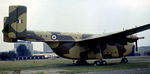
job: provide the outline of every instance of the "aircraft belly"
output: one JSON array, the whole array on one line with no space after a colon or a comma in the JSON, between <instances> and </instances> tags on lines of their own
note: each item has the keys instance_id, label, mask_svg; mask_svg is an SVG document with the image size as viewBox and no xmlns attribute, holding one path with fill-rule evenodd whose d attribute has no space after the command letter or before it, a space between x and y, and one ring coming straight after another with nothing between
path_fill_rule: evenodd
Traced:
<instances>
[{"instance_id":1,"label":"aircraft belly","mask_svg":"<svg viewBox=\"0 0 150 74\"><path fill-rule=\"evenodd\" d=\"M133 44L132 43L128 43L128 45L122 45L118 43L110 44L106 44L101 46L101 54L99 49L96 49L96 45L86 46L88 45L80 45L79 43L71 42L47 42L47 43L53 50L56 54L62 57L72 59L82 59L80 58L84 59L82 58L87 59L92 59L107 58L116 58L125 56L131 53L132 51Z\"/></svg>"},{"instance_id":2,"label":"aircraft belly","mask_svg":"<svg viewBox=\"0 0 150 74\"><path fill-rule=\"evenodd\" d=\"M72 58L77 58L78 55L77 54L78 51L77 51L79 48L75 46L75 43L73 42L46 42L52 49L56 54L60 56L65 58L69 58L74 59ZM76 51L74 48L78 48L77 49Z\"/></svg>"}]
</instances>

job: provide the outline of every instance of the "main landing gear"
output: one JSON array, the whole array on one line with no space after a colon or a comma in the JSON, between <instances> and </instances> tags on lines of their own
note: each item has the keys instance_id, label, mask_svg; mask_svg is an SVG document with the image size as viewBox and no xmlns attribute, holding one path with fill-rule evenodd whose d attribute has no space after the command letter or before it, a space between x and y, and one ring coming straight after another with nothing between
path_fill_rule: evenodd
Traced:
<instances>
[{"instance_id":1,"label":"main landing gear","mask_svg":"<svg viewBox=\"0 0 150 74\"><path fill-rule=\"evenodd\" d=\"M124 57L125 58L122 58L120 63L128 63L128 59Z\"/></svg>"},{"instance_id":2,"label":"main landing gear","mask_svg":"<svg viewBox=\"0 0 150 74\"><path fill-rule=\"evenodd\" d=\"M75 62L74 60L73 63L75 65L89 65L89 63L85 60L78 60ZM97 60L99 61L94 61L93 65L94 63L94 66L104 65L107 65L107 63L104 59L103 61Z\"/></svg>"},{"instance_id":3,"label":"main landing gear","mask_svg":"<svg viewBox=\"0 0 150 74\"><path fill-rule=\"evenodd\" d=\"M89 65L89 63L85 60L77 60L76 63L73 59L73 64L78 65ZM107 62L104 60L96 60L98 61L94 61L93 65L94 63L94 66L104 65L107 65ZM122 58L120 63L128 63L128 59L124 57L125 58Z\"/></svg>"},{"instance_id":4,"label":"main landing gear","mask_svg":"<svg viewBox=\"0 0 150 74\"><path fill-rule=\"evenodd\" d=\"M94 61L94 66L101 65L106 65L107 63L104 59L103 61L102 52L102 51L101 47L102 49L101 44L100 42L102 41L98 41L96 48L99 50L99 54L98 59L97 61Z\"/></svg>"},{"instance_id":5,"label":"main landing gear","mask_svg":"<svg viewBox=\"0 0 150 74\"><path fill-rule=\"evenodd\" d=\"M85 60L78 60L73 64L78 65L88 65L87 61Z\"/></svg>"},{"instance_id":6,"label":"main landing gear","mask_svg":"<svg viewBox=\"0 0 150 74\"><path fill-rule=\"evenodd\" d=\"M97 60L99 61L94 61L94 66L101 65L107 65L107 63L104 59L103 61Z\"/></svg>"}]
</instances>

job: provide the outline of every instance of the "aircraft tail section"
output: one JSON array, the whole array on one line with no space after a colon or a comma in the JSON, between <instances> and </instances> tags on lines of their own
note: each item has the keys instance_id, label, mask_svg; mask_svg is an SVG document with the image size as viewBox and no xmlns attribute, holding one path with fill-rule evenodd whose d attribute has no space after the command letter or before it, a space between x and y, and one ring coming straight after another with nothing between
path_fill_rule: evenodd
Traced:
<instances>
[{"instance_id":1,"label":"aircraft tail section","mask_svg":"<svg viewBox=\"0 0 150 74\"><path fill-rule=\"evenodd\" d=\"M8 17L4 17L4 27L3 31L4 37L3 37L5 42L16 42L18 38L19 39L22 39L26 37L26 25L27 19L26 21L27 17L27 8L24 6L9 6L9 16Z\"/></svg>"}]
</instances>

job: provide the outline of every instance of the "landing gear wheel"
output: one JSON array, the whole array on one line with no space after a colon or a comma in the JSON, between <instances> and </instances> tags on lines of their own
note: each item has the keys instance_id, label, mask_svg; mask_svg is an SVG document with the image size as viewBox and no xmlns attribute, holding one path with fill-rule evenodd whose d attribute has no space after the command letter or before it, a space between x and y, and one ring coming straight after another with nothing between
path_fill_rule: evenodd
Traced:
<instances>
[{"instance_id":1,"label":"landing gear wheel","mask_svg":"<svg viewBox=\"0 0 150 74\"><path fill-rule=\"evenodd\" d=\"M101 64L103 65L107 65L107 62L106 61L102 61Z\"/></svg>"},{"instance_id":2,"label":"landing gear wheel","mask_svg":"<svg viewBox=\"0 0 150 74\"><path fill-rule=\"evenodd\" d=\"M88 64L86 60L77 60L76 63L76 65L88 65Z\"/></svg>"},{"instance_id":3,"label":"landing gear wheel","mask_svg":"<svg viewBox=\"0 0 150 74\"><path fill-rule=\"evenodd\" d=\"M78 59L76 62L76 65L81 65L81 63Z\"/></svg>"},{"instance_id":4,"label":"landing gear wheel","mask_svg":"<svg viewBox=\"0 0 150 74\"><path fill-rule=\"evenodd\" d=\"M126 58L122 58L121 63L128 63L128 59Z\"/></svg>"},{"instance_id":5,"label":"landing gear wheel","mask_svg":"<svg viewBox=\"0 0 150 74\"><path fill-rule=\"evenodd\" d=\"M94 61L94 66L100 65L101 63L101 61Z\"/></svg>"},{"instance_id":6,"label":"landing gear wheel","mask_svg":"<svg viewBox=\"0 0 150 74\"><path fill-rule=\"evenodd\" d=\"M107 65L107 62L105 61L95 61L94 64L94 66L101 65Z\"/></svg>"}]
</instances>

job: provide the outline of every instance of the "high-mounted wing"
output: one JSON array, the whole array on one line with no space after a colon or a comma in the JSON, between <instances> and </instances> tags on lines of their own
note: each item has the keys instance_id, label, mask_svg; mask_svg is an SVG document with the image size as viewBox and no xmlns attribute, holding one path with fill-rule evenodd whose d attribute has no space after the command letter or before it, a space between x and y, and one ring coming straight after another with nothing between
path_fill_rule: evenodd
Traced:
<instances>
[{"instance_id":1,"label":"high-mounted wing","mask_svg":"<svg viewBox=\"0 0 150 74\"><path fill-rule=\"evenodd\" d=\"M135 28L129 29L119 32L106 35L100 36L101 37L91 38L85 39L81 41L78 42L91 41L93 41L91 42L99 40L102 41L107 41L105 42L109 41L107 42L114 41L116 42L117 40L118 42L127 41L128 40L127 37L129 35L131 35L145 30L150 29L150 24L145 24L147 25L140 26Z\"/></svg>"}]
</instances>

